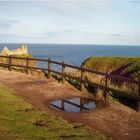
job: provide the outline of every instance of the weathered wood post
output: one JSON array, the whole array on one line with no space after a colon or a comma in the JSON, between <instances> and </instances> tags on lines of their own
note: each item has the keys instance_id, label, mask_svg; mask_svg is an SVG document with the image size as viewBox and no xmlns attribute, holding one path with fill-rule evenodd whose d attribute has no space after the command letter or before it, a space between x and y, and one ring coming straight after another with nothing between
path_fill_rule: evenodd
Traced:
<instances>
[{"instance_id":1,"label":"weathered wood post","mask_svg":"<svg viewBox=\"0 0 140 140\"><path fill-rule=\"evenodd\" d=\"M52 59L48 58L48 80L50 78L51 72L51 60Z\"/></svg>"},{"instance_id":2,"label":"weathered wood post","mask_svg":"<svg viewBox=\"0 0 140 140\"><path fill-rule=\"evenodd\" d=\"M64 110L64 100L62 100L61 103L61 109Z\"/></svg>"},{"instance_id":3,"label":"weathered wood post","mask_svg":"<svg viewBox=\"0 0 140 140\"><path fill-rule=\"evenodd\" d=\"M140 101L138 101L137 104L137 111L140 112ZM138 85L138 96L140 96L140 82Z\"/></svg>"},{"instance_id":4,"label":"weathered wood post","mask_svg":"<svg viewBox=\"0 0 140 140\"><path fill-rule=\"evenodd\" d=\"M8 70L11 71L12 58L11 54L9 57L9 59Z\"/></svg>"},{"instance_id":5,"label":"weathered wood post","mask_svg":"<svg viewBox=\"0 0 140 140\"><path fill-rule=\"evenodd\" d=\"M64 70L65 68L64 61L62 61L62 85L64 82Z\"/></svg>"},{"instance_id":6,"label":"weathered wood post","mask_svg":"<svg viewBox=\"0 0 140 140\"><path fill-rule=\"evenodd\" d=\"M105 85L104 94L105 104L108 105L109 104L109 100L108 97L109 99L108 88L107 90L108 86L108 78L106 73L105 80Z\"/></svg>"},{"instance_id":7,"label":"weathered wood post","mask_svg":"<svg viewBox=\"0 0 140 140\"><path fill-rule=\"evenodd\" d=\"M84 76L83 78L84 74L84 71L81 67L81 75L80 80L81 78L81 82L80 85L81 83L80 88L81 92L83 89L84 83L83 82L84 78L83 80Z\"/></svg>"},{"instance_id":8,"label":"weathered wood post","mask_svg":"<svg viewBox=\"0 0 140 140\"><path fill-rule=\"evenodd\" d=\"M27 56L26 59L26 74L29 74L29 60Z\"/></svg>"},{"instance_id":9,"label":"weathered wood post","mask_svg":"<svg viewBox=\"0 0 140 140\"><path fill-rule=\"evenodd\" d=\"M80 111L83 111L83 98L80 98Z\"/></svg>"}]
</instances>

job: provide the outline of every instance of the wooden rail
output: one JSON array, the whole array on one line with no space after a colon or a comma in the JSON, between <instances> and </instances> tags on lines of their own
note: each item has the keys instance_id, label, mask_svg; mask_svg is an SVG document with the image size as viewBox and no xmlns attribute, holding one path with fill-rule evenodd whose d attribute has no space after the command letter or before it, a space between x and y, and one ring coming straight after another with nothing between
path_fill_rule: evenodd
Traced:
<instances>
[{"instance_id":1,"label":"wooden rail","mask_svg":"<svg viewBox=\"0 0 140 140\"><path fill-rule=\"evenodd\" d=\"M48 77L49 79L52 73L58 74L62 76L62 83L64 83L64 79L67 78L75 79L75 80L79 81L81 86L80 85L80 90L82 91L84 86L82 85L86 84L98 87L102 89L103 89L104 93L104 98L106 102L107 103L108 103L108 99L109 91L117 93L116 92L118 91L118 93L121 93L121 95L125 96L137 101L137 111L140 111L140 81L136 81L132 79L119 76L109 74L101 72L96 71L89 69L84 68L75 66L68 64L64 63L64 61L60 62L49 59L51 58L46 59L32 58L19 57L11 56L0 56L0 58L4 58L9 60L6 61L9 63L0 63L0 66L7 67L9 70L10 72L12 69L12 67L18 67L23 68L26 70L26 74L29 74L29 70L31 69L38 70L47 71L48 75ZM112 79L120 81L127 82L133 84L134 84L138 87L138 91L137 95L128 93L123 91L120 92L120 91L117 90L109 87L108 82L111 78ZM102 85L89 81L85 79L84 78L84 74L85 72L94 74L99 75L104 77L104 85ZM71 69L76 69L80 71L80 77L76 77L68 74L64 72L64 70L66 67L73 68ZM38 61L45 62L48 64L47 68L45 68L29 66L30 61ZM25 66L20 65L16 64L13 64L12 61L14 59L18 59L25 60ZM52 66L51 68L51 64L55 64L61 66L61 72L54 70Z\"/></svg>"}]
</instances>

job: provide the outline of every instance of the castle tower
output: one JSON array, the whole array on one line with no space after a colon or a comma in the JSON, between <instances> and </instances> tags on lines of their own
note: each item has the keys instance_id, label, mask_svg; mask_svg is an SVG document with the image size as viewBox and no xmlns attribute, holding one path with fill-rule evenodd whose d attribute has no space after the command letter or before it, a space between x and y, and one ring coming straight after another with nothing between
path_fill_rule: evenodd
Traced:
<instances>
[{"instance_id":1,"label":"castle tower","mask_svg":"<svg viewBox=\"0 0 140 140\"><path fill-rule=\"evenodd\" d=\"M21 45L22 54L28 54L28 48L26 44L22 44L24 45Z\"/></svg>"}]
</instances>

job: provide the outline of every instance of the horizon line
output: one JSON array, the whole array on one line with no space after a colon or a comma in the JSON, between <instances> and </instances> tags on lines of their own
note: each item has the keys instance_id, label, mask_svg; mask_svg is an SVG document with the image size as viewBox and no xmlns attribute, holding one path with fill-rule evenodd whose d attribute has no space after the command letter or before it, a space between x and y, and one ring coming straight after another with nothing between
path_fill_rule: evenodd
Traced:
<instances>
[{"instance_id":1,"label":"horizon line","mask_svg":"<svg viewBox=\"0 0 140 140\"><path fill-rule=\"evenodd\" d=\"M86 43L88 44L84 43L83 44L77 43L36 43L38 42L34 43L28 42L29 43L21 42L15 43L11 42L13 43L9 42L0 42L0 44L28 44L26 45L31 44L44 44L57 45L90 45L88 46L93 45L98 45L102 46L100 45L109 46L140 46L140 43L139 45L133 44L90 44Z\"/></svg>"}]
</instances>

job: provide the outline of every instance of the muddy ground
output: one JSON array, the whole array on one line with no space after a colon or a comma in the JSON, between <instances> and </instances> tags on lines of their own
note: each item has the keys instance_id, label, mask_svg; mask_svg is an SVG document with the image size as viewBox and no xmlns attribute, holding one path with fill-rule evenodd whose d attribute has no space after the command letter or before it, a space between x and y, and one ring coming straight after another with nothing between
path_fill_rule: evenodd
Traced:
<instances>
[{"instance_id":1,"label":"muddy ground","mask_svg":"<svg viewBox=\"0 0 140 140\"><path fill-rule=\"evenodd\" d=\"M140 114L133 110L121 104L116 101L111 101L109 106L104 106L88 111L76 113L72 112L59 111L54 109L49 106L50 101L57 99L65 99L75 97L85 96L85 93L82 93L70 85L68 84L63 84L63 85L54 79L41 78L12 71L11 72L4 70L0 70L0 82L14 90L16 95L20 96L25 100L30 103L35 107L50 113L56 116L61 117L65 119L70 122L78 122L91 127L96 130L103 133L108 137L113 139L114 140L140 140Z\"/></svg>"}]
</instances>

